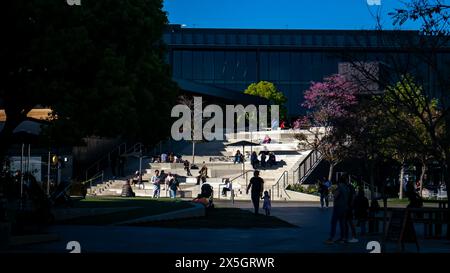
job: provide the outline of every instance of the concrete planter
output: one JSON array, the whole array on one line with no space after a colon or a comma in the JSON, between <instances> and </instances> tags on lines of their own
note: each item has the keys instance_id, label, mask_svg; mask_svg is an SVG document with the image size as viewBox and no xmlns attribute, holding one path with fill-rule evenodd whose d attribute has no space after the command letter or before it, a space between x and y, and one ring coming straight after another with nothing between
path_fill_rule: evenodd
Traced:
<instances>
[{"instance_id":1,"label":"concrete planter","mask_svg":"<svg viewBox=\"0 0 450 273\"><path fill-rule=\"evenodd\" d=\"M11 223L7 222L0 222L0 251L8 249L10 243L11 235Z\"/></svg>"}]
</instances>

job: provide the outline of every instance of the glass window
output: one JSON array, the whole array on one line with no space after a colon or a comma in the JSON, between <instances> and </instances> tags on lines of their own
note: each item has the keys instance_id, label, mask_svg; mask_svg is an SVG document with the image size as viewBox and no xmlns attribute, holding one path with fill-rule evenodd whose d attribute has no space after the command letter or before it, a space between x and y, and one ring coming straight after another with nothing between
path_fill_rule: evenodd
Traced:
<instances>
[{"instance_id":1,"label":"glass window","mask_svg":"<svg viewBox=\"0 0 450 273\"><path fill-rule=\"evenodd\" d=\"M203 78L207 80L213 80L214 78L214 56L212 51L207 51L203 52Z\"/></svg>"},{"instance_id":2,"label":"glass window","mask_svg":"<svg viewBox=\"0 0 450 273\"><path fill-rule=\"evenodd\" d=\"M278 81L279 79L280 66L279 61L280 61L278 52L270 52L269 57L269 79L273 81Z\"/></svg>"},{"instance_id":3,"label":"glass window","mask_svg":"<svg viewBox=\"0 0 450 273\"><path fill-rule=\"evenodd\" d=\"M234 80L239 81L244 81L245 79L247 66L246 53L247 52L236 52L236 60L235 67Z\"/></svg>"},{"instance_id":4,"label":"glass window","mask_svg":"<svg viewBox=\"0 0 450 273\"><path fill-rule=\"evenodd\" d=\"M226 43L225 39L225 35L223 34L216 34L216 43L219 44L224 44Z\"/></svg>"},{"instance_id":5,"label":"glass window","mask_svg":"<svg viewBox=\"0 0 450 273\"><path fill-rule=\"evenodd\" d=\"M190 51L182 51L182 78L187 79L192 79L193 75L192 58L192 52Z\"/></svg>"},{"instance_id":6,"label":"glass window","mask_svg":"<svg viewBox=\"0 0 450 273\"><path fill-rule=\"evenodd\" d=\"M247 44L247 35L245 34L239 34L238 37L238 44L244 45Z\"/></svg>"},{"instance_id":7,"label":"glass window","mask_svg":"<svg viewBox=\"0 0 450 273\"><path fill-rule=\"evenodd\" d=\"M301 46L302 44L302 39L301 35L294 35L294 44L297 46Z\"/></svg>"},{"instance_id":8,"label":"glass window","mask_svg":"<svg viewBox=\"0 0 450 273\"><path fill-rule=\"evenodd\" d=\"M279 55L279 65L280 69L279 74L279 80L284 81L289 81L290 79L290 75L292 71L290 69L290 53L288 52L280 52Z\"/></svg>"},{"instance_id":9,"label":"glass window","mask_svg":"<svg viewBox=\"0 0 450 273\"><path fill-rule=\"evenodd\" d=\"M214 76L215 80L224 80L225 72L225 63L224 52L222 51L216 51L218 52L214 52Z\"/></svg>"},{"instance_id":10,"label":"glass window","mask_svg":"<svg viewBox=\"0 0 450 273\"><path fill-rule=\"evenodd\" d=\"M257 80L257 72L256 74L257 69L256 52L247 52L245 53L246 57L246 64L244 74L244 79L248 82L256 82Z\"/></svg>"},{"instance_id":11,"label":"glass window","mask_svg":"<svg viewBox=\"0 0 450 273\"><path fill-rule=\"evenodd\" d=\"M181 78L182 75L181 71L182 61L182 55L180 51L176 50L174 50L173 53L173 61L172 65L173 77L180 78Z\"/></svg>"},{"instance_id":12,"label":"glass window","mask_svg":"<svg viewBox=\"0 0 450 273\"><path fill-rule=\"evenodd\" d=\"M292 36L287 34L286 35L282 35L282 43L280 44L285 45L291 45L292 43Z\"/></svg>"},{"instance_id":13,"label":"glass window","mask_svg":"<svg viewBox=\"0 0 450 273\"><path fill-rule=\"evenodd\" d=\"M248 44L251 45L258 45L259 43L258 39L258 35L254 34L250 34L249 36L248 34Z\"/></svg>"},{"instance_id":14,"label":"glass window","mask_svg":"<svg viewBox=\"0 0 450 273\"><path fill-rule=\"evenodd\" d=\"M224 69L224 77L226 81L233 81L235 80L236 60L236 53L233 51L227 51L225 52Z\"/></svg>"},{"instance_id":15,"label":"glass window","mask_svg":"<svg viewBox=\"0 0 450 273\"><path fill-rule=\"evenodd\" d=\"M267 52L261 52L260 54L259 71L259 75L260 79L258 80L270 80L269 77L269 53Z\"/></svg>"},{"instance_id":16,"label":"glass window","mask_svg":"<svg viewBox=\"0 0 450 273\"><path fill-rule=\"evenodd\" d=\"M204 78L203 73L203 56L202 52L196 51L194 51L193 54L193 79L202 79Z\"/></svg>"},{"instance_id":17,"label":"glass window","mask_svg":"<svg viewBox=\"0 0 450 273\"><path fill-rule=\"evenodd\" d=\"M212 34L207 34L206 36L206 40L207 44L213 44L215 43L214 39L214 35Z\"/></svg>"},{"instance_id":18,"label":"glass window","mask_svg":"<svg viewBox=\"0 0 450 273\"><path fill-rule=\"evenodd\" d=\"M300 81L301 79L301 70L302 66L301 59L301 54L297 52L292 52L290 55L290 66L291 80L294 81Z\"/></svg>"},{"instance_id":19,"label":"glass window","mask_svg":"<svg viewBox=\"0 0 450 273\"><path fill-rule=\"evenodd\" d=\"M202 44L206 43L204 41L204 35L201 33L196 33L195 36L194 43L198 44Z\"/></svg>"},{"instance_id":20,"label":"glass window","mask_svg":"<svg viewBox=\"0 0 450 273\"><path fill-rule=\"evenodd\" d=\"M262 35L261 36L261 44L264 45L269 45L269 35L265 34L264 34Z\"/></svg>"},{"instance_id":21,"label":"glass window","mask_svg":"<svg viewBox=\"0 0 450 273\"><path fill-rule=\"evenodd\" d=\"M312 44L312 36L310 35L303 35L302 40L302 45L307 46L311 46Z\"/></svg>"},{"instance_id":22,"label":"glass window","mask_svg":"<svg viewBox=\"0 0 450 273\"><path fill-rule=\"evenodd\" d=\"M193 43L192 34L190 33L184 33L183 36L183 44L191 44Z\"/></svg>"},{"instance_id":23,"label":"glass window","mask_svg":"<svg viewBox=\"0 0 450 273\"><path fill-rule=\"evenodd\" d=\"M181 33L176 33L174 34L173 35L175 44L181 44L182 42L182 40Z\"/></svg>"},{"instance_id":24,"label":"glass window","mask_svg":"<svg viewBox=\"0 0 450 273\"><path fill-rule=\"evenodd\" d=\"M236 35L234 34L227 34L227 44L234 45L236 44Z\"/></svg>"},{"instance_id":25,"label":"glass window","mask_svg":"<svg viewBox=\"0 0 450 273\"><path fill-rule=\"evenodd\" d=\"M274 34L272 35L271 36L271 44L274 45L279 45L281 44L280 39L280 35Z\"/></svg>"}]
</instances>

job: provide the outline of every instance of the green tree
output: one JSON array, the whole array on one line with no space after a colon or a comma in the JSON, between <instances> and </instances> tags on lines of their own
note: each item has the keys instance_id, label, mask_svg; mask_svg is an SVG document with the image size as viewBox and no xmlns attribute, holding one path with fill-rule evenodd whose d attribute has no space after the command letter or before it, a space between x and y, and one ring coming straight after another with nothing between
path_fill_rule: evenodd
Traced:
<instances>
[{"instance_id":1,"label":"green tree","mask_svg":"<svg viewBox=\"0 0 450 273\"><path fill-rule=\"evenodd\" d=\"M49 119L51 124L46 131L54 141L68 143L78 141L82 137L93 135L102 136L121 136L153 143L160 139L170 130L170 107L176 100L177 86L171 79L170 68L164 62L165 48L161 38L168 17L162 10L162 0L118 0L84 1L81 6L69 6L65 1L43 0L11 0L3 2L0 12L1 30L3 41L0 45L0 107L5 109L6 119L3 129L0 133L0 156L8 148L14 129L23 121L27 119L26 115L34 107L41 106L50 107L53 111Z\"/></svg>"},{"instance_id":2,"label":"green tree","mask_svg":"<svg viewBox=\"0 0 450 273\"><path fill-rule=\"evenodd\" d=\"M280 118L285 119L287 115L287 111L284 105L287 100L286 96L280 91L277 88L273 83L266 81L262 81L250 84L244 92L246 94L257 96L264 98L268 100L274 105L280 105Z\"/></svg>"}]
</instances>

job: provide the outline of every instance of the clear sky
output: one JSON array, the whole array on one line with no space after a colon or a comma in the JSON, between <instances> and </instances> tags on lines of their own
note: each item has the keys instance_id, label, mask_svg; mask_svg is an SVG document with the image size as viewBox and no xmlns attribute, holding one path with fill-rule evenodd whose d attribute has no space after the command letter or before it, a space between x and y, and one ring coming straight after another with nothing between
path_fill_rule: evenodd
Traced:
<instances>
[{"instance_id":1,"label":"clear sky","mask_svg":"<svg viewBox=\"0 0 450 273\"><path fill-rule=\"evenodd\" d=\"M169 22L173 24L183 24L188 27L203 28L236 28L301 29L373 29L375 25L375 20L372 14L382 13L384 29L392 29L392 23L387 13L398 7L402 7L401 1L409 0L164 0L164 10L168 11ZM417 24L405 24L401 29L417 29ZM368 5L368 2L380 2L382 5Z\"/></svg>"}]
</instances>

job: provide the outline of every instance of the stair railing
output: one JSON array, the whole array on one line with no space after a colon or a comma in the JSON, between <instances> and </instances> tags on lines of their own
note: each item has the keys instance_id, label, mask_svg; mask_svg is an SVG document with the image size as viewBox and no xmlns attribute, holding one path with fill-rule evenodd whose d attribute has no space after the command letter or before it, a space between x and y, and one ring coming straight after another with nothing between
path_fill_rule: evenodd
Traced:
<instances>
[{"instance_id":1,"label":"stair railing","mask_svg":"<svg viewBox=\"0 0 450 273\"><path fill-rule=\"evenodd\" d=\"M100 171L108 166L111 159L111 155L116 152L118 157L119 156L127 152L127 145L125 142L120 144L114 148L105 155L96 161L87 168L86 167L85 174L85 181L89 180L90 173L94 170L95 170L95 174L91 177L95 176Z\"/></svg>"},{"instance_id":2,"label":"stair railing","mask_svg":"<svg viewBox=\"0 0 450 273\"><path fill-rule=\"evenodd\" d=\"M289 182L288 179L288 171L284 171L277 181L271 188L271 196L275 197L275 193L276 191L276 196L278 199L283 197L283 192L290 200L290 197L287 192L286 189Z\"/></svg>"},{"instance_id":3,"label":"stair railing","mask_svg":"<svg viewBox=\"0 0 450 273\"><path fill-rule=\"evenodd\" d=\"M321 153L317 150L312 150L302 161L299 165L293 172L293 183L300 183L300 184L304 183L307 178L321 161L323 157Z\"/></svg>"}]
</instances>

